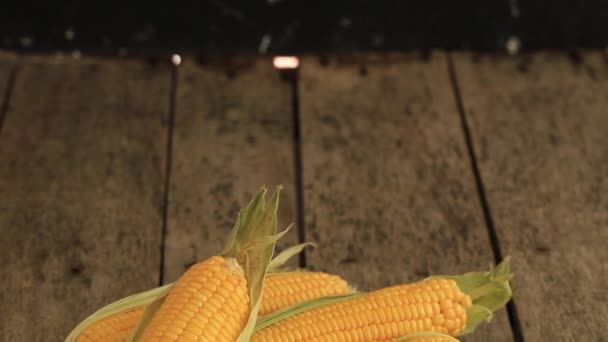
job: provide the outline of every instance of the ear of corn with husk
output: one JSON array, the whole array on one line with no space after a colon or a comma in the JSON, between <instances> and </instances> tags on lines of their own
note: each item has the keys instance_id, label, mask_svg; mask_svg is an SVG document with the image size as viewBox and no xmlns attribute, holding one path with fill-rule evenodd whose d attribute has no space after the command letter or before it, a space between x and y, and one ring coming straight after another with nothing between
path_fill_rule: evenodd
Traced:
<instances>
[{"instance_id":1,"label":"ear of corn with husk","mask_svg":"<svg viewBox=\"0 0 608 342\"><path fill-rule=\"evenodd\" d=\"M278 311L259 320L252 341L266 341L310 339L318 341L339 341L345 339L353 341L389 341L397 339L405 341L410 340L448 341L447 337L440 335L459 336L473 332L480 323L490 319L493 312L505 305L511 297L511 290L508 282L511 276L508 258L488 272L477 272L456 276L435 276L416 283L394 286L370 292L313 300Z\"/></svg>"},{"instance_id":2,"label":"ear of corn with husk","mask_svg":"<svg viewBox=\"0 0 608 342\"><path fill-rule=\"evenodd\" d=\"M277 212L281 188L279 187L266 206L264 189L240 213L222 255L213 257L194 265L176 282L166 296L159 298L145 309L139 324L127 341L180 340L197 339L201 334L210 340L221 340L243 342L248 341L254 330L261 303L264 279L274 251L275 243L286 231L277 234Z\"/></svg>"},{"instance_id":3,"label":"ear of corn with husk","mask_svg":"<svg viewBox=\"0 0 608 342\"><path fill-rule=\"evenodd\" d=\"M236 290L242 288L246 290L238 305L246 309L245 316L239 318L242 322L235 322L237 341L248 341L254 329L260 307L263 290L263 282L274 251L275 242L286 232L277 233L277 222L276 215L281 187L279 187L266 205L265 200L266 188L262 190L240 213L222 255L208 259L194 266L181 277L176 283L126 298L102 309L76 327L67 337L65 341L76 341L81 332L92 323L113 314L147 304L138 325L129 338L130 341L137 341L153 328L165 329L169 328L161 320L171 318L171 308L167 309L170 304L182 301L181 293L177 293L180 282L187 282L185 288L191 285L198 286L197 277L211 276L213 278L205 279L203 286L210 287L212 282L223 283L227 279L216 280L214 276L227 276L231 279L237 279ZM213 303L213 298L208 296L224 291L219 286L213 288L213 294L203 288L193 292L209 302L202 310L207 310ZM228 292L228 296L236 294Z\"/></svg>"}]
</instances>

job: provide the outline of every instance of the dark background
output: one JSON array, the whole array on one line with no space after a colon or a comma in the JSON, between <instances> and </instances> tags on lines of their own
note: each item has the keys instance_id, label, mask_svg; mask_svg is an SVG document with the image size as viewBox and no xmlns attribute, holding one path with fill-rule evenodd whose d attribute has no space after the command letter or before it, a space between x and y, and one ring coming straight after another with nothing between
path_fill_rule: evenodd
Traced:
<instances>
[{"instance_id":1,"label":"dark background","mask_svg":"<svg viewBox=\"0 0 608 342\"><path fill-rule=\"evenodd\" d=\"M523 49L556 48L560 49L601 48L608 46L608 0L573 1L569 0L466 0L462 1L450 0L377 0L330 1L310 0L219 0L150 2L136 1L115 1L89 2L70 0L66 1L3 1L0 10L0 48L33 52L61 50L100 54L163 54L170 52L219 54L258 53L264 36L269 43L266 53L305 53L427 49L431 48L468 49L483 51L504 51L506 41L511 37L518 37Z\"/></svg>"}]
</instances>

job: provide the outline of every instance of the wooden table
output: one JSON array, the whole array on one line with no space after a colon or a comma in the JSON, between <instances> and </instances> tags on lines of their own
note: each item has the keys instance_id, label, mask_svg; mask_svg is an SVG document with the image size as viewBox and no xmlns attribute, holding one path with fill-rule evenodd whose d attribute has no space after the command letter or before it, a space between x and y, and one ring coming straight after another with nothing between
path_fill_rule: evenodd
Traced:
<instances>
[{"instance_id":1,"label":"wooden table","mask_svg":"<svg viewBox=\"0 0 608 342\"><path fill-rule=\"evenodd\" d=\"M543 52L517 57L436 52L424 58L414 54L339 56L327 58L303 57L299 74L281 75L268 58L198 59L186 56L178 68L165 61L0 54L0 262L0 335L1 341L57 341L78 322L105 303L173 280L192 263L219 252L238 210L263 185L285 184L280 224L298 223L280 247L303 240L316 242L319 248L306 254L306 267L338 273L363 290L419 279L429 275L481 270L508 255L512 256L514 303L465 341L608 341L608 135L608 64L600 51L584 51L576 61L558 53Z\"/></svg>"}]
</instances>

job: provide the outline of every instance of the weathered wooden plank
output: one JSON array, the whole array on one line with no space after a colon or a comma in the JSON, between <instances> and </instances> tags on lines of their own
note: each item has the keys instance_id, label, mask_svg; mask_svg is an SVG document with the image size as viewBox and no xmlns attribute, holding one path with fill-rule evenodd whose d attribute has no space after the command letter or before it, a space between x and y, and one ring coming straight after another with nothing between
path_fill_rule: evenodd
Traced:
<instances>
[{"instance_id":1,"label":"weathered wooden plank","mask_svg":"<svg viewBox=\"0 0 608 342\"><path fill-rule=\"evenodd\" d=\"M22 60L0 141L0 222L2 234L0 241L1 279L0 306L2 338L7 341L60 341L81 320L104 304L129 294L156 286L159 278L165 145L167 129L162 123L166 120L170 79L168 67L154 67L140 62L46 57Z\"/></svg>"},{"instance_id":2,"label":"weathered wooden plank","mask_svg":"<svg viewBox=\"0 0 608 342\"><path fill-rule=\"evenodd\" d=\"M275 185L283 184L285 189L279 214L280 225L284 226L296 221L292 128L291 89L289 84L281 80L269 59L253 60L235 60L222 64L215 62L203 65L188 60L180 68L174 134L173 163L170 191L170 205L164 270L166 282L173 281L193 263L220 252L237 216L238 210L248 202L263 184L273 190ZM280 244L297 242L296 226Z\"/></svg>"},{"instance_id":3,"label":"weathered wooden plank","mask_svg":"<svg viewBox=\"0 0 608 342\"><path fill-rule=\"evenodd\" d=\"M457 110L447 71L446 55L439 53L426 62L408 55L399 55L387 58L367 57L365 69L354 63L331 62L327 67L310 58L303 61L300 92L302 127L305 221L307 239L319 243L319 248L311 254L309 263L312 267L341 274L354 284L366 290L420 279L430 274L454 274L487 268L493 257L483 221ZM508 341L512 339L506 315L503 310L491 326L484 327L467 341Z\"/></svg>"},{"instance_id":4,"label":"weathered wooden plank","mask_svg":"<svg viewBox=\"0 0 608 342\"><path fill-rule=\"evenodd\" d=\"M481 172L503 253L512 256L515 275L513 288L524 335L527 341L606 341L608 321L608 270L607 266L608 254L605 244L608 238L608 69L599 52L584 55L584 63L575 66L566 56L546 53L530 56L524 60L486 57L474 62L468 54L459 54L454 58Z\"/></svg>"}]
</instances>

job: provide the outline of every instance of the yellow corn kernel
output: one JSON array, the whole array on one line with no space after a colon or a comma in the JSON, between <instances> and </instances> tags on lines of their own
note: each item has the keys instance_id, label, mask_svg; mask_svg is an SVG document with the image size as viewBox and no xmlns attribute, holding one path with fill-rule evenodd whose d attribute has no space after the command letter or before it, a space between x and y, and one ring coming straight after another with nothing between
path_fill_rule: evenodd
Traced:
<instances>
[{"instance_id":1,"label":"yellow corn kernel","mask_svg":"<svg viewBox=\"0 0 608 342\"><path fill-rule=\"evenodd\" d=\"M283 273L270 274L266 277L261 307L258 315L262 316L301 302L326 296L346 294L352 291L347 282L338 276L320 272L285 272ZM95 322L84 330L78 338L78 342L124 342L138 323L146 306L142 306L128 311L122 312ZM183 304L183 310L172 309L175 313L182 312L184 316L194 317L191 323L191 332L198 337L203 334L203 329L208 319L204 316L195 316L197 309L190 309L189 300L184 297L177 297L174 302ZM198 291L207 293L207 289L198 283L193 283L184 286L190 292ZM226 282L221 290L226 290L231 294L234 290L234 286ZM237 305L230 301L223 304L231 310L237 310ZM185 321L174 323L179 327L186 325ZM199 272L209 277L213 274L209 272Z\"/></svg>"},{"instance_id":2,"label":"yellow corn kernel","mask_svg":"<svg viewBox=\"0 0 608 342\"><path fill-rule=\"evenodd\" d=\"M202 331L204 337L214 341L221 341L232 342L236 340L247 323L249 312L249 298L247 284L243 269L235 259L216 256L199 263L190 268L174 285L148 325L142 335L142 340L151 342L179 341ZM194 316L204 316L209 319L205 322L199 320L195 321L192 316L183 311L184 307L194 312ZM220 289L227 283L232 284L234 288L226 298ZM197 288L198 284L208 290L208 294L202 295Z\"/></svg>"},{"instance_id":3,"label":"yellow corn kernel","mask_svg":"<svg viewBox=\"0 0 608 342\"><path fill-rule=\"evenodd\" d=\"M349 299L306 311L273 324L254 334L251 341L264 342L289 340L286 333L293 335L295 331L315 341L339 341L343 340L358 341L389 341L406 335L424 331L448 332L455 336L466 327L467 318L464 309L471 303L452 279L434 279L416 283L389 287ZM440 310L427 310L427 304ZM436 338L422 341L441 341ZM429 296L420 295L428 291ZM343 326L343 329L336 329L336 326ZM451 318L447 320L446 312ZM434 298L434 302L428 302ZM430 294L435 292L436 296Z\"/></svg>"}]
</instances>

